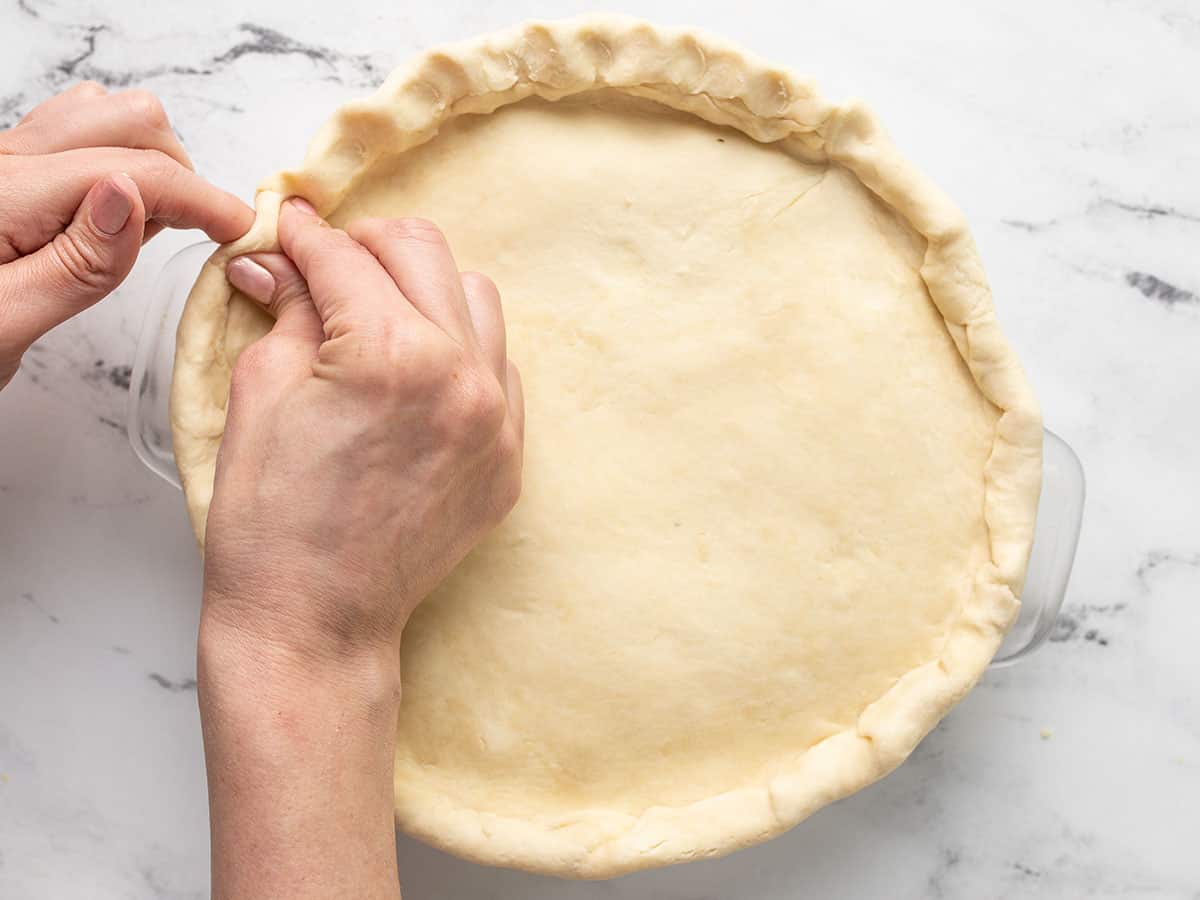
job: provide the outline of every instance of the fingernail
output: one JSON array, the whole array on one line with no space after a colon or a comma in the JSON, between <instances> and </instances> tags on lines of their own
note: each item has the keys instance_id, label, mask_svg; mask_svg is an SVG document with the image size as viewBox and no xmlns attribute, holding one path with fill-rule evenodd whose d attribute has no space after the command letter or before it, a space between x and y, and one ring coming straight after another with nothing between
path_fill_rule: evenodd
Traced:
<instances>
[{"instance_id":1,"label":"fingernail","mask_svg":"<svg viewBox=\"0 0 1200 900\"><path fill-rule=\"evenodd\" d=\"M277 285L273 276L265 267L247 257L239 257L234 259L227 265L226 272L228 280L236 288L260 303L269 303Z\"/></svg>"},{"instance_id":2,"label":"fingernail","mask_svg":"<svg viewBox=\"0 0 1200 900\"><path fill-rule=\"evenodd\" d=\"M107 235L115 235L121 232L127 223L133 209L133 201L130 193L137 190L136 186L129 176L122 173L104 179L97 190L91 210L91 219L97 229Z\"/></svg>"},{"instance_id":3,"label":"fingernail","mask_svg":"<svg viewBox=\"0 0 1200 900\"><path fill-rule=\"evenodd\" d=\"M299 197L293 197L287 202L298 211L307 215L314 216L318 215L315 208L307 201Z\"/></svg>"}]
</instances>

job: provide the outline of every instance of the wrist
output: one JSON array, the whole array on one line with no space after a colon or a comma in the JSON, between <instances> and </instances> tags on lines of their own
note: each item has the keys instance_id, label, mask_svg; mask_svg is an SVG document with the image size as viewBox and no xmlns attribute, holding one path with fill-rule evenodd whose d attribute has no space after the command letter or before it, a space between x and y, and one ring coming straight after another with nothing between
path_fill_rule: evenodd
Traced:
<instances>
[{"instance_id":1,"label":"wrist","mask_svg":"<svg viewBox=\"0 0 1200 900\"><path fill-rule=\"evenodd\" d=\"M207 604L202 616L197 647L197 680L202 713L208 707L218 707L224 717L259 719L267 711L304 707L317 715L322 708L337 709L353 714L366 727L373 723L393 729L400 702L400 667L398 650L387 641L353 646L323 647L316 642L297 642L290 635L285 639L232 623L210 613Z\"/></svg>"},{"instance_id":2,"label":"wrist","mask_svg":"<svg viewBox=\"0 0 1200 900\"><path fill-rule=\"evenodd\" d=\"M401 633L412 607L397 596L396 587L380 576L379 567L354 560L350 554L340 554L296 543L276 533L239 540L235 549L230 547L228 522L216 522L210 513L209 536L224 534L223 539L210 541L206 547L202 623L220 624L223 636L243 634L252 646L265 642L277 648L282 656L301 658L321 667L330 663L336 668L381 654L398 657Z\"/></svg>"}]
</instances>

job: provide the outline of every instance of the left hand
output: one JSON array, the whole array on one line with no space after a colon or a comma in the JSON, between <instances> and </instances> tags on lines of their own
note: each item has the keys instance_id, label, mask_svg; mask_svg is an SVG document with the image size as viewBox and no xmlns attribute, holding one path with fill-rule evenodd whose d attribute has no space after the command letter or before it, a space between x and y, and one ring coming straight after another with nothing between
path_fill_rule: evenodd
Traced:
<instances>
[{"instance_id":1,"label":"left hand","mask_svg":"<svg viewBox=\"0 0 1200 900\"><path fill-rule=\"evenodd\" d=\"M0 132L0 389L12 378L26 349L47 331L103 298L122 282L135 263L141 244L164 227L201 228L215 241L226 242L243 235L253 222L253 211L245 204L196 175L157 98L140 89L109 95L100 84L85 82L38 105L12 129Z\"/></svg>"}]
</instances>

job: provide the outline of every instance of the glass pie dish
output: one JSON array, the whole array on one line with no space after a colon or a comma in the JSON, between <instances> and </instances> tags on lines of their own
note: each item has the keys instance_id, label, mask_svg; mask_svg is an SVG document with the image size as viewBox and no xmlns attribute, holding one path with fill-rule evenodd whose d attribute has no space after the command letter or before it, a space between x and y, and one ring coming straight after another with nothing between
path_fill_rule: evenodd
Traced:
<instances>
[{"instance_id":1,"label":"glass pie dish","mask_svg":"<svg viewBox=\"0 0 1200 900\"><path fill-rule=\"evenodd\" d=\"M1023 593L1020 614L992 663L993 668L1009 666L1035 651L1049 637L1064 599L1080 531L1086 484L1080 460L1068 444L1048 429L1044 437L1043 478L1034 542ZM177 488L181 487L174 460L168 406L175 348L175 330L188 295L203 264L217 246L209 241L187 247L168 260L157 280L141 332L132 373L127 416L128 435L135 454L154 473Z\"/></svg>"}]
</instances>

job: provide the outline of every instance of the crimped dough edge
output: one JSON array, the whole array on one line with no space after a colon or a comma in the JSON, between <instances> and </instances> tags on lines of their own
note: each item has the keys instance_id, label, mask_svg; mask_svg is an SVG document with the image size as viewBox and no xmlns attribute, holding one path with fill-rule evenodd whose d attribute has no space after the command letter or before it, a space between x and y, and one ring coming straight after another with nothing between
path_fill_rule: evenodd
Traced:
<instances>
[{"instance_id":1,"label":"crimped dough edge","mask_svg":"<svg viewBox=\"0 0 1200 900\"><path fill-rule=\"evenodd\" d=\"M175 452L194 529L202 545L223 423L229 374L223 343L232 290L223 274L226 261L243 253L277 249L276 224L281 200L302 194L324 215L336 208L358 178L382 157L400 154L432 138L444 122L463 113L485 113L533 95L552 100L598 88L615 88L732 128L810 162L834 161L846 167L928 241L921 275L981 393L1001 411L985 476L984 512L992 558L974 575L974 589L947 635L940 657L910 671L859 716L856 726L798 751L782 773L763 784L722 793L685 807L652 807L635 816L604 809L581 809L569 818L513 818L463 806L422 783L414 771L396 771L396 817L404 832L472 861L573 878L602 878L693 859L716 857L779 835L819 809L868 785L896 768L982 674L1016 615L1032 538L1040 488L1042 428L1038 406L1016 357L999 328L979 255L962 214L946 196L898 153L873 115L860 102L832 103L818 96L812 84L706 33L662 28L623 16L595 15L550 22L534 22L426 52L390 75L374 95L342 106L316 135L300 167L267 178L256 193L256 222L245 236L220 248L206 264L189 297L179 328L170 406Z\"/></svg>"}]
</instances>

